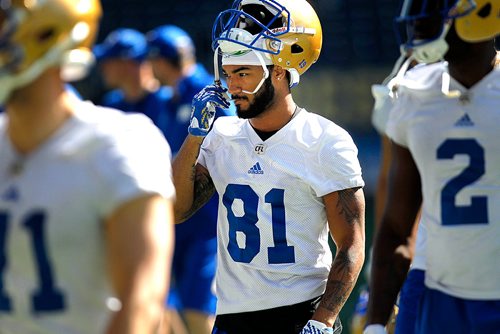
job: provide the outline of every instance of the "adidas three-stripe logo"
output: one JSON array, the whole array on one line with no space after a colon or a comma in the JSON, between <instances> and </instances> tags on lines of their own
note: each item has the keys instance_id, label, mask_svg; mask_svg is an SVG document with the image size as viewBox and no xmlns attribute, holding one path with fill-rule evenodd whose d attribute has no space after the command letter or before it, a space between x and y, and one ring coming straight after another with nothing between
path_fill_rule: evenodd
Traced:
<instances>
[{"instance_id":1,"label":"adidas three-stripe logo","mask_svg":"<svg viewBox=\"0 0 500 334\"><path fill-rule=\"evenodd\" d=\"M251 167L248 171L248 174L264 174L264 172L261 167L258 161L256 164Z\"/></svg>"},{"instance_id":2,"label":"adidas three-stripe logo","mask_svg":"<svg viewBox=\"0 0 500 334\"><path fill-rule=\"evenodd\" d=\"M16 202L19 200L20 196L18 191L16 187L12 186L6 189L6 190L0 197L2 200L12 202Z\"/></svg>"},{"instance_id":3,"label":"adidas three-stripe logo","mask_svg":"<svg viewBox=\"0 0 500 334\"><path fill-rule=\"evenodd\" d=\"M470 118L468 114L464 114L455 124L455 126L465 127L468 126L474 126L474 124Z\"/></svg>"}]
</instances>

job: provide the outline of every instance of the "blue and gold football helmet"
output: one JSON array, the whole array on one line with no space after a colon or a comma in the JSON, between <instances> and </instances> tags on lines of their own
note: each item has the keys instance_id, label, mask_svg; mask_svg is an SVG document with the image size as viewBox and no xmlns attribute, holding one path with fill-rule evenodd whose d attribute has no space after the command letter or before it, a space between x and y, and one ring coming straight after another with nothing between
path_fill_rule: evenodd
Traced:
<instances>
[{"instance_id":1,"label":"blue and gold football helmet","mask_svg":"<svg viewBox=\"0 0 500 334\"><path fill-rule=\"evenodd\" d=\"M468 42L480 42L494 38L500 34L500 1L496 0L475 0L476 4L476 8L469 15L461 16L455 20L456 30L459 37ZM466 0L459 0L457 5L460 6Z\"/></svg>"},{"instance_id":2,"label":"blue and gold football helmet","mask_svg":"<svg viewBox=\"0 0 500 334\"><path fill-rule=\"evenodd\" d=\"M63 79L70 81L78 79L82 77L93 60L91 48L97 31L101 12L100 0L0 0L0 105L5 102L12 90L29 84L48 68L54 66L61 66Z\"/></svg>"},{"instance_id":3,"label":"blue and gold football helmet","mask_svg":"<svg viewBox=\"0 0 500 334\"><path fill-rule=\"evenodd\" d=\"M220 13L216 19L212 30L213 50L228 54L244 53L253 50L267 58L274 65L278 65L289 71L291 75L291 86L297 84L301 75L309 69L311 65L318 60L322 45L322 28L318 17L312 6L305 0L236 0L231 8Z\"/></svg>"},{"instance_id":4,"label":"blue and gold football helmet","mask_svg":"<svg viewBox=\"0 0 500 334\"><path fill-rule=\"evenodd\" d=\"M425 63L431 63L442 59L448 48L445 38L454 19L462 17L471 13L476 6L475 0L403 0L402 5L401 12L399 16L395 18L396 35L400 46L405 51L411 50L415 59L420 62Z\"/></svg>"}]
</instances>

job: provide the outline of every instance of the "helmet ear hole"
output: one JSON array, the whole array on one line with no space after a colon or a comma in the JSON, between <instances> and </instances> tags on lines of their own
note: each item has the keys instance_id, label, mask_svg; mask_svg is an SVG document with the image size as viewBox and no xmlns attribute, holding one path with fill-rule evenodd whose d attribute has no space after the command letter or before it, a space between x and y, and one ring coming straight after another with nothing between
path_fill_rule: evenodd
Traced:
<instances>
[{"instance_id":1,"label":"helmet ear hole","mask_svg":"<svg viewBox=\"0 0 500 334\"><path fill-rule=\"evenodd\" d=\"M455 19L455 26L458 36L466 42L474 43L491 40L500 37L500 2L497 0L474 0L476 7L468 11L463 15ZM458 3L467 2L471 2L472 0L462 0Z\"/></svg>"},{"instance_id":2,"label":"helmet ear hole","mask_svg":"<svg viewBox=\"0 0 500 334\"><path fill-rule=\"evenodd\" d=\"M302 47L301 46L297 44L293 44L291 47L291 53L294 54L302 53L304 51Z\"/></svg>"},{"instance_id":3,"label":"helmet ear hole","mask_svg":"<svg viewBox=\"0 0 500 334\"><path fill-rule=\"evenodd\" d=\"M491 13L492 8L491 3L488 3L480 9L477 13L478 16L482 18L484 18L488 17Z\"/></svg>"},{"instance_id":4,"label":"helmet ear hole","mask_svg":"<svg viewBox=\"0 0 500 334\"><path fill-rule=\"evenodd\" d=\"M42 43L48 40L53 36L54 36L55 32L53 28L47 28L40 32L37 37L39 42Z\"/></svg>"}]
</instances>

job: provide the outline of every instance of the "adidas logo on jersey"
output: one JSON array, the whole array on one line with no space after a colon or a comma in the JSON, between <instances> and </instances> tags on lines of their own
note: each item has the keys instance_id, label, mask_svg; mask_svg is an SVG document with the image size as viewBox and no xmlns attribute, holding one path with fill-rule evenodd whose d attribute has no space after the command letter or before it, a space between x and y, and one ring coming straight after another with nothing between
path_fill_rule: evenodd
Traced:
<instances>
[{"instance_id":1,"label":"adidas logo on jersey","mask_svg":"<svg viewBox=\"0 0 500 334\"><path fill-rule=\"evenodd\" d=\"M455 124L455 126L464 127L470 126L474 126L474 124L470 118L468 114L464 114Z\"/></svg>"},{"instance_id":2,"label":"adidas logo on jersey","mask_svg":"<svg viewBox=\"0 0 500 334\"><path fill-rule=\"evenodd\" d=\"M258 161L257 163L248 170L248 174L264 174L264 172L261 167Z\"/></svg>"},{"instance_id":3,"label":"adidas logo on jersey","mask_svg":"<svg viewBox=\"0 0 500 334\"><path fill-rule=\"evenodd\" d=\"M15 202L19 200L19 193L16 187L12 186L10 186L1 196L2 200L6 201L7 202Z\"/></svg>"}]
</instances>

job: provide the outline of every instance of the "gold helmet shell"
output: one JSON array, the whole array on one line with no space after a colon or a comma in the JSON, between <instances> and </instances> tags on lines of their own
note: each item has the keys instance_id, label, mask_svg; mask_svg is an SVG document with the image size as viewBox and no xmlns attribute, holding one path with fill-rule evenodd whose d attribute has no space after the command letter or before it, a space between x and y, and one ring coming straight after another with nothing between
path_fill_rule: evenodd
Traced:
<instances>
[{"instance_id":1,"label":"gold helmet shell","mask_svg":"<svg viewBox=\"0 0 500 334\"><path fill-rule=\"evenodd\" d=\"M231 9L221 12L214 23L213 34L213 50L219 49L223 54L237 56L252 50L260 54L264 59L263 63L277 65L282 67L291 73L292 86L298 83L300 75L304 73L318 60L322 46L322 29L319 18L311 5L305 0L236 0Z\"/></svg>"},{"instance_id":2,"label":"gold helmet shell","mask_svg":"<svg viewBox=\"0 0 500 334\"><path fill-rule=\"evenodd\" d=\"M489 40L494 38L500 34L500 0L475 0L476 8L468 14L455 19L456 30L459 37L465 41L470 42L479 42ZM464 0L459 0L456 6L459 7Z\"/></svg>"},{"instance_id":3,"label":"gold helmet shell","mask_svg":"<svg viewBox=\"0 0 500 334\"><path fill-rule=\"evenodd\" d=\"M99 0L0 0L0 83L4 91L1 95L6 95L5 91L11 90L27 84L34 80L47 68L53 66L61 66L78 64L83 67L83 63L93 60L91 48L97 32L102 10ZM0 101L5 97L0 95Z\"/></svg>"}]
</instances>

